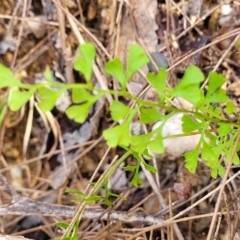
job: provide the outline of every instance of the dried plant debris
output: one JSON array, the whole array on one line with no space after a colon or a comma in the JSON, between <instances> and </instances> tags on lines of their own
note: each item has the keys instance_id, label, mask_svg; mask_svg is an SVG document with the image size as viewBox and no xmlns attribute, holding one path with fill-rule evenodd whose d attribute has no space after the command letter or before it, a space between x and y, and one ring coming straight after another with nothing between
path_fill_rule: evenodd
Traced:
<instances>
[{"instance_id":1,"label":"dried plant debris","mask_svg":"<svg viewBox=\"0 0 240 240\"><path fill-rule=\"evenodd\" d=\"M5 54L9 51L13 52L16 48L17 44L17 40L11 37L5 36L4 36L0 42L0 54Z\"/></svg>"},{"instance_id":2,"label":"dried plant debris","mask_svg":"<svg viewBox=\"0 0 240 240\"><path fill-rule=\"evenodd\" d=\"M174 183L174 187L173 187L175 192L176 192L179 198L179 200L187 200L189 198L192 188L191 184L189 183Z\"/></svg>"},{"instance_id":3,"label":"dried plant debris","mask_svg":"<svg viewBox=\"0 0 240 240\"><path fill-rule=\"evenodd\" d=\"M27 238L20 236L14 236L2 234L0 234L0 238L3 240L32 240L34 239Z\"/></svg>"},{"instance_id":4,"label":"dried plant debris","mask_svg":"<svg viewBox=\"0 0 240 240\"><path fill-rule=\"evenodd\" d=\"M41 16L36 16L28 20L27 23L28 26L30 31L33 33L36 38L40 38L44 37L47 32L46 22L47 20L46 16L43 16L39 15Z\"/></svg>"},{"instance_id":5,"label":"dried plant debris","mask_svg":"<svg viewBox=\"0 0 240 240\"><path fill-rule=\"evenodd\" d=\"M60 125L62 134L62 139L64 147L68 147L73 146L77 144L82 144L86 142L92 138L97 132L98 127L101 116L103 114L104 100L100 99L96 104L90 111L89 118L85 123L81 124L75 124L75 127L70 131L66 131L64 125ZM84 150L80 146L77 150L69 152L65 152L64 155L61 153L55 156L58 166L54 168L50 177L51 181L51 185L53 189L57 189L63 185L63 184L75 169L75 165L70 163Z\"/></svg>"},{"instance_id":6,"label":"dried plant debris","mask_svg":"<svg viewBox=\"0 0 240 240\"><path fill-rule=\"evenodd\" d=\"M192 26L195 23L199 16L202 8L203 0L199 0L193 1L195 0L189 0L188 7L187 11L190 17L190 22Z\"/></svg>"},{"instance_id":7,"label":"dried plant debris","mask_svg":"<svg viewBox=\"0 0 240 240\"><path fill-rule=\"evenodd\" d=\"M166 0L124 1L98 0L24 1L0 0L0 63L10 67L16 75L28 84L45 83L44 71L49 68L53 79L58 83L81 83L85 81L82 75L71 68L80 42L93 42L97 49L97 56L95 64L102 72L93 76L94 85L101 75L107 78L106 87L112 90L120 89L118 82L104 74L104 64L111 58L118 57L127 68L128 48L133 42L141 45L150 58L150 63L132 76L127 85L127 91L134 96L144 92L144 101L159 102L158 96L153 88L146 89L149 85L144 76L150 72L154 74L159 68L169 69L167 84L169 88L177 85L184 74L187 66L193 64L198 66L206 76L212 70L223 73L228 80L224 87L237 108L236 113L228 118L235 122L240 112L240 40L239 36L240 18L240 1ZM0 177L1 181L0 198L1 233L0 239L59 239L65 231L61 228L55 226L56 222L72 220L76 211L75 194L65 194L65 189L78 189L83 195L94 173L94 182L101 178L102 174L113 162L117 155L121 157L125 152L123 148L108 149L101 137L104 130L110 127L112 123L109 112L109 104L112 100L101 98L89 111L87 120L81 124L68 119L65 114L66 109L72 105L71 91L66 90L55 104L53 111L44 113L38 108L38 96L34 96L34 101L26 104L18 113L8 112L1 125L0 140ZM182 154L193 150L199 142L200 134L164 139L164 154L153 154L153 159L146 155L146 163L153 166L158 170L151 183L142 172L143 167L139 165L139 178L144 183L136 189L131 183L135 172L126 172L124 166L137 164L136 156L129 157L124 164L114 170L112 174L105 183L112 195L103 188L99 192L99 199L83 211L79 232L80 239L172 239L206 239L213 211L217 201L216 189L221 185L220 181L211 179L208 167L200 160L195 174L188 172L184 166ZM228 212L229 216L219 217L220 230L216 239L240 239L238 225L234 211L238 211L238 193L239 180L236 178L228 183L226 202L222 201L222 213ZM162 130L163 136L182 134L182 114L175 113L166 122ZM169 110L172 106L193 112L194 106L186 100L177 97L169 100ZM134 119L130 127L131 134L145 135L152 125L145 125ZM8 89L1 89L1 104L7 102ZM130 104L130 99L113 95L113 99ZM110 207L103 204L106 194L110 194ZM144 229L152 229L157 223L158 229L141 234ZM28 144L24 143L25 133L30 134ZM164 115L170 112L159 107L159 111ZM231 177L238 171L237 166L231 170ZM156 123L153 129L162 125L161 121ZM25 236L21 232L34 231ZM220 106L223 114L226 106ZM172 224L171 219L179 223ZM157 186L153 192L153 184Z\"/></svg>"}]
</instances>

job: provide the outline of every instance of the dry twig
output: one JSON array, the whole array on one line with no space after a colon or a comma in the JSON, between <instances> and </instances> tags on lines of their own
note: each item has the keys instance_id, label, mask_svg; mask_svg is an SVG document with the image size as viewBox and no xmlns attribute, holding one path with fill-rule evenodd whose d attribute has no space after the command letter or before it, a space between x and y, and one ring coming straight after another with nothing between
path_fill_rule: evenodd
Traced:
<instances>
[{"instance_id":1,"label":"dry twig","mask_svg":"<svg viewBox=\"0 0 240 240\"><path fill-rule=\"evenodd\" d=\"M0 216L15 215L26 215L24 216L30 215L39 214L47 216L51 215L72 218L75 214L76 208L71 206L63 206L55 204L51 204L37 201L27 198L29 197L22 196L16 192L8 182L6 178L0 173L0 180L4 186L7 191L12 197L11 204L5 205L0 205ZM82 216L83 219L116 220L130 223L135 222L139 222L143 224L158 224L164 221L162 218L143 214L141 213L135 213L134 215L130 215L126 212L122 211L113 211L110 213L105 212L105 210L100 208L86 208L83 213Z\"/></svg>"}]
</instances>

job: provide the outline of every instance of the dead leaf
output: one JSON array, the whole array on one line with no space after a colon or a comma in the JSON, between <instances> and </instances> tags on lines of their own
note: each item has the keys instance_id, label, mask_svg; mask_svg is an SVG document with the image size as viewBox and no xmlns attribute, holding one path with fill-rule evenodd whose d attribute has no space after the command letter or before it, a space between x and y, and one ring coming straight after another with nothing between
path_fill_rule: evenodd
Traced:
<instances>
[{"instance_id":1,"label":"dead leaf","mask_svg":"<svg viewBox=\"0 0 240 240\"><path fill-rule=\"evenodd\" d=\"M17 40L15 40L15 39L11 37L6 35L2 40L1 42L0 40L0 54L4 54L8 51L12 51L13 52L16 48L17 44Z\"/></svg>"},{"instance_id":2,"label":"dead leaf","mask_svg":"<svg viewBox=\"0 0 240 240\"><path fill-rule=\"evenodd\" d=\"M95 106L93 106L92 112L94 113L92 117L91 117L84 123L77 128L75 128L75 130L71 132L67 132L63 133L62 138L64 143L64 147L67 147L86 142L86 141L90 140L91 137L95 135L98 129L98 126L103 109L104 105L104 99L99 99ZM68 167L65 165L68 164L78 155L82 152L83 148L79 147L76 151L69 152L65 152L64 157L64 159L62 155L63 154L58 154L56 159L59 164L60 162L59 166L55 168L50 177L51 181L50 185L54 188L52 189L57 189L63 185L70 173L71 174L74 170L74 165L71 165Z\"/></svg>"},{"instance_id":3,"label":"dead leaf","mask_svg":"<svg viewBox=\"0 0 240 240\"><path fill-rule=\"evenodd\" d=\"M177 193L179 200L187 200L189 197L191 193L192 187L193 186L189 183L174 183L174 187L173 188L176 193Z\"/></svg>"},{"instance_id":4,"label":"dead leaf","mask_svg":"<svg viewBox=\"0 0 240 240\"><path fill-rule=\"evenodd\" d=\"M199 16L200 14L203 2L203 0L189 0L188 6L188 10L187 11L190 16L191 25L193 25Z\"/></svg>"},{"instance_id":5,"label":"dead leaf","mask_svg":"<svg viewBox=\"0 0 240 240\"><path fill-rule=\"evenodd\" d=\"M47 21L47 20L46 16L37 16L32 18L31 18L27 21L26 22L31 32L33 33L36 38L41 38L46 34L47 30L47 28L45 24Z\"/></svg>"},{"instance_id":6,"label":"dead leaf","mask_svg":"<svg viewBox=\"0 0 240 240\"><path fill-rule=\"evenodd\" d=\"M155 0L137 1L139 0L130 0L130 5L131 3L132 9L133 17L136 28L138 35L144 43L149 53L155 52L158 41L157 38L156 31L158 27L155 20L157 7L157 1Z\"/></svg>"},{"instance_id":7,"label":"dead leaf","mask_svg":"<svg viewBox=\"0 0 240 240\"><path fill-rule=\"evenodd\" d=\"M229 85L227 91L235 96L240 96L240 81L236 81L238 82L235 82Z\"/></svg>"}]
</instances>

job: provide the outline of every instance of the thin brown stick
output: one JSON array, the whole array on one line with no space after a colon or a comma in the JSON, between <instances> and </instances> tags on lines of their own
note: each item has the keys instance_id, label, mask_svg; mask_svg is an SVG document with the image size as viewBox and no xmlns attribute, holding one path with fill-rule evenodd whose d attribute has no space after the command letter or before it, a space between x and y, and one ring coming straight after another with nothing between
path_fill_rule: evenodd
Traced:
<instances>
[{"instance_id":1,"label":"thin brown stick","mask_svg":"<svg viewBox=\"0 0 240 240\"><path fill-rule=\"evenodd\" d=\"M20 45L23 32L23 25L25 20L27 8L27 0L25 0L23 1L23 5L22 18L20 28L18 34L17 47L14 53L11 65L11 69L13 69L16 62L16 60L19 48Z\"/></svg>"},{"instance_id":2,"label":"thin brown stick","mask_svg":"<svg viewBox=\"0 0 240 240\"><path fill-rule=\"evenodd\" d=\"M5 205L0 205L0 216L13 215L25 215L23 216L38 214L49 216L53 215L67 217L71 218L75 215L76 207L68 206L64 206L36 201L21 195L17 193L13 187L9 183L5 177L0 173L0 181L4 186L7 191L12 197L11 204ZM152 224L156 224L165 220L159 217L150 216L145 216L144 214L136 213L133 215L129 215L129 213L121 211L113 211L110 213L104 213L104 209L98 208L87 208L83 211L82 218L96 219L97 218L104 220L110 219L111 220L117 220L127 222L139 222Z\"/></svg>"}]
</instances>

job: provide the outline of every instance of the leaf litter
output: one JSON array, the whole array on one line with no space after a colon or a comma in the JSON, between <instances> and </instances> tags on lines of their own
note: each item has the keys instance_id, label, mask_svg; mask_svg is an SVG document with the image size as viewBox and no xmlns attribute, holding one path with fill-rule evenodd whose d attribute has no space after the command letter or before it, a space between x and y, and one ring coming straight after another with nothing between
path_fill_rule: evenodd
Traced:
<instances>
[{"instance_id":1,"label":"leaf litter","mask_svg":"<svg viewBox=\"0 0 240 240\"><path fill-rule=\"evenodd\" d=\"M128 49L132 43L140 43L151 59L151 65L146 66L132 76L126 87L128 92L136 96L146 90L144 99L157 101L155 90L147 85L143 75L156 70L157 65L169 70L168 86L176 86L189 65L195 64L206 74L213 69L227 76L226 90L239 111L239 76L240 51L239 44L240 7L238 2L210 1L161 1L150 0L140 1L77 1L71 0L53 1L45 0L28 2L3 0L0 7L0 62L9 67L25 82L32 84L41 79L46 68L51 68L54 81L70 83L81 83L85 78L72 68L72 60L77 54L79 42L93 42L97 48L97 55L93 81L104 89L119 89L119 83L105 75L103 67L107 58L118 57L123 64L123 68L127 70ZM100 178L104 171L117 155L123 155L123 149L108 149L101 137L104 130L110 127L108 103L112 101L110 97L99 100L89 111L87 118L82 124L70 120L59 107L65 104L72 104L66 92L52 112L45 114L37 107L37 95L34 101L34 111L29 102L17 112L8 111L1 125L0 147L1 151L0 171L6 176L9 182L20 194L47 204L52 203L64 206L77 206L72 201L77 196L63 193L68 189L75 189L85 192L91 178L94 183ZM156 228L150 233L150 229L144 229L148 224L135 221L126 224L123 217L110 218L97 227L98 219L82 219L79 231L80 239L137 239L137 235L145 239L160 239L161 235L169 239L207 239L211 215L202 215L212 212L218 197L214 191L207 200L203 198L221 183L209 177L209 169L200 162L195 174L186 171L181 154L177 154L174 161L169 161L172 154L167 153L180 147L175 138L173 142L169 141L168 150L156 163L158 177L147 176L140 170L139 175L144 183L136 189L129 183L133 177L130 172L123 171L124 165L117 168L108 185L113 193L109 199L115 203L107 211L116 214L124 213L134 216L135 213L148 217L154 216L165 221L172 216L176 216L192 206L194 202L200 201L198 205L179 217L179 223L169 223ZM23 235L27 238L38 239L60 238L63 230L55 227L55 217L29 217L9 215L0 223L5 234ZM223 227L216 231L217 239L226 240L231 236L237 239L238 229L237 217L233 215L230 219L220 218L219 222ZM229 182L226 198L222 200L222 207L228 211L237 210L239 180L235 179ZM191 110L191 103L177 99L172 104ZM1 200L3 204L11 202L7 192L1 187ZM100 203L91 204L91 208L97 212L107 207ZM126 159L126 165L136 165L136 159L131 156ZM144 127L135 122L139 130L131 129L138 135L144 131ZM23 140L30 128L31 134L26 146ZM55 215L59 222L72 220ZM77 19L78 24L70 20L73 15ZM23 148L27 149L25 157L23 154ZM1 95L5 94L6 90L1 90ZM49 228L46 223L53 224ZM121 99L125 104L127 99ZM107 194L106 190L100 194Z\"/></svg>"}]
</instances>

